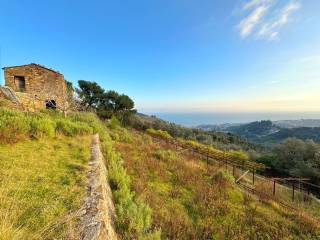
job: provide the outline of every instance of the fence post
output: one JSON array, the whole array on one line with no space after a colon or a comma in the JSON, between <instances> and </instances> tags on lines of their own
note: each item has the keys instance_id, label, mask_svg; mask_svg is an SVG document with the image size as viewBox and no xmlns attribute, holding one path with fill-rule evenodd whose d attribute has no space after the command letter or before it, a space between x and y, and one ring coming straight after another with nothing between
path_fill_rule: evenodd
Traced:
<instances>
[{"instance_id":1,"label":"fence post","mask_svg":"<svg viewBox=\"0 0 320 240\"><path fill-rule=\"evenodd\" d=\"M207 153L206 156L207 166L209 163L209 153Z\"/></svg>"},{"instance_id":2,"label":"fence post","mask_svg":"<svg viewBox=\"0 0 320 240\"><path fill-rule=\"evenodd\" d=\"M253 176L252 180L253 182L253 186L255 183L255 169L253 167Z\"/></svg>"},{"instance_id":3,"label":"fence post","mask_svg":"<svg viewBox=\"0 0 320 240\"><path fill-rule=\"evenodd\" d=\"M294 201L295 193L295 185L293 181L292 190L292 201Z\"/></svg>"},{"instance_id":4,"label":"fence post","mask_svg":"<svg viewBox=\"0 0 320 240\"><path fill-rule=\"evenodd\" d=\"M275 193L276 189L276 181L274 179L273 190L273 196L275 196L275 195L276 191Z\"/></svg>"},{"instance_id":5,"label":"fence post","mask_svg":"<svg viewBox=\"0 0 320 240\"><path fill-rule=\"evenodd\" d=\"M232 169L233 173L233 177L235 177L235 166L233 164L233 171Z\"/></svg>"}]
</instances>

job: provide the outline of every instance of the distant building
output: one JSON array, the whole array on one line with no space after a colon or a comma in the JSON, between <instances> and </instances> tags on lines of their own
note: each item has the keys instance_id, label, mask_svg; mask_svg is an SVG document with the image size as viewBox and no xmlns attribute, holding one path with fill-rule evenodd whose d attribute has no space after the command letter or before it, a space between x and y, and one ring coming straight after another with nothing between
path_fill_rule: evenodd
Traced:
<instances>
[{"instance_id":1,"label":"distant building","mask_svg":"<svg viewBox=\"0 0 320 240\"><path fill-rule=\"evenodd\" d=\"M4 67L5 85L7 87L2 87L2 95L5 95L13 101L16 99L24 108L29 109L59 108L63 109L68 104L67 99L67 86L63 75L56 71L38 64L33 63L25 65L8 67ZM9 96L15 95L14 98Z\"/></svg>"}]
</instances>

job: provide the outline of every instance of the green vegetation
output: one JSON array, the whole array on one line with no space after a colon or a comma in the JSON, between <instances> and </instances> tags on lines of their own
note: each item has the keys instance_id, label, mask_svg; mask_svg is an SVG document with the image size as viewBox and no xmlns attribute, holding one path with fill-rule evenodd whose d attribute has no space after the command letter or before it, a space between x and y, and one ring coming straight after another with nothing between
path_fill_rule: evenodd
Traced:
<instances>
[{"instance_id":1,"label":"green vegetation","mask_svg":"<svg viewBox=\"0 0 320 240\"><path fill-rule=\"evenodd\" d=\"M106 92L99 86L89 82L79 83L82 101L85 106L95 110L102 118L113 116L108 123L104 125L93 113L79 112L70 113L67 117L57 112L45 111L34 113L27 113L1 108L0 113L0 222L0 239L54 239L77 238L76 221L76 213L85 194L85 169L89 153L89 136L95 133L99 133L108 170L117 215L116 222L116 229L122 239L156 240L161 239L320 239L320 225L305 214L289 213L273 202L261 203L255 198L244 193L234 184L235 178L214 164L208 165L193 154L185 151L179 151L168 142L153 141L152 137L179 141L182 145L192 147L216 156L237 158L243 162L252 160L250 156L256 151L255 146L234 135L185 128L153 118L145 118L138 115L133 116L133 105L128 97L112 92ZM285 174L295 176L309 176L315 181L319 181L319 145L309 141L289 140L274 149L273 153L258 160ZM146 130L146 134L120 126L128 124L139 130Z\"/></svg>"},{"instance_id":2,"label":"green vegetation","mask_svg":"<svg viewBox=\"0 0 320 240\"><path fill-rule=\"evenodd\" d=\"M28 113L1 108L0 113L0 154L1 158L0 167L1 184L0 191L0 233L1 239L44 239L76 237L77 232L75 228L76 212L79 208L85 192L85 169L89 155L89 144L92 133L101 131L103 125L92 113L72 113L67 118L56 112L45 111L37 113ZM72 136L77 138L69 138L65 136Z\"/></svg>"},{"instance_id":3,"label":"green vegetation","mask_svg":"<svg viewBox=\"0 0 320 240\"><path fill-rule=\"evenodd\" d=\"M5 109L0 109L0 179L1 183L0 192L0 238L5 240L14 239L77 239L76 220L76 214L84 197L85 189L85 170L89 153L89 142L93 133L99 133L108 163L111 183L116 204L117 220L117 230L124 239L159 239L161 234L159 230L152 231L151 226L152 220L150 207L131 189L131 181L122 165L121 157L113 150L111 139L108 134L106 125L97 118L93 113L77 112L71 113L66 117L58 112L50 111L44 111L36 113L28 113ZM118 140L127 143L132 142L131 136L126 129L120 128L118 120L113 117L108 126L115 131L119 138Z\"/></svg>"},{"instance_id":4,"label":"green vegetation","mask_svg":"<svg viewBox=\"0 0 320 240\"><path fill-rule=\"evenodd\" d=\"M185 127L169 122L159 119L154 116L150 117L145 115L139 114L134 114L129 120L128 125L136 129L144 131L148 129L152 129L165 131L175 138L181 138L187 140L192 140L208 145L212 146L215 148L223 150L239 150L249 152L261 151L262 147L261 146L254 144L245 139L235 134L212 131L206 131L196 128L191 128Z\"/></svg>"},{"instance_id":5,"label":"green vegetation","mask_svg":"<svg viewBox=\"0 0 320 240\"><path fill-rule=\"evenodd\" d=\"M161 149L157 149L155 152L154 156L160 160L167 160L172 161L177 159L177 155L174 151Z\"/></svg>"},{"instance_id":6,"label":"green vegetation","mask_svg":"<svg viewBox=\"0 0 320 240\"><path fill-rule=\"evenodd\" d=\"M275 146L270 154L264 156L256 160L272 168L275 173L289 176L298 177L310 178L313 183L320 184L320 145L310 140L305 141L293 138L290 138L280 144Z\"/></svg>"},{"instance_id":7,"label":"green vegetation","mask_svg":"<svg viewBox=\"0 0 320 240\"><path fill-rule=\"evenodd\" d=\"M91 134L98 131L101 128L99 120L93 114L87 113L72 113L66 118L58 113L43 112L37 113L27 113L6 109L0 109L0 144L12 144L24 140L32 138L38 139L43 137L47 137L51 138L59 134L69 136L84 135Z\"/></svg>"},{"instance_id":8,"label":"green vegetation","mask_svg":"<svg viewBox=\"0 0 320 240\"><path fill-rule=\"evenodd\" d=\"M80 88L76 90L81 100L82 105L87 109L91 109L95 110L100 117L106 119L115 116L119 119L122 124L127 124L132 114L136 112L134 109L134 103L132 99L126 95L122 94L118 94L117 92L113 91L106 91L95 82L80 80L78 82Z\"/></svg>"},{"instance_id":9,"label":"green vegetation","mask_svg":"<svg viewBox=\"0 0 320 240\"><path fill-rule=\"evenodd\" d=\"M60 137L49 139L48 138L35 141L28 140L14 145L0 145L0 154L1 158L0 165L0 239L8 240L15 239L75 239L77 236L76 225L76 214L79 208L85 193L85 170L89 156L89 148L91 137L85 136L76 139L60 136Z\"/></svg>"},{"instance_id":10,"label":"green vegetation","mask_svg":"<svg viewBox=\"0 0 320 240\"><path fill-rule=\"evenodd\" d=\"M319 124L317 120L297 120L277 121L273 122L269 120L267 121L259 121L233 126L222 127L220 130L224 132L228 132L239 135L253 142L261 144L267 147L271 147L275 144L279 144L280 143L288 138L296 138L304 140L312 139L314 141L320 143L320 129ZM204 125L200 128L213 129L217 128L217 126L209 125Z\"/></svg>"},{"instance_id":11,"label":"green vegetation","mask_svg":"<svg viewBox=\"0 0 320 240\"><path fill-rule=\"evenodd\" d=\"M107 136L102 139L103 143L103 151L107 160L107 164L109 173L109 179L114 198L117 217L116 219L117 231L123 239L155 240L160 238L161 232L158 230L153 231L151 228L152 220L152 210L142 199L137 196L135 192L131 190L131 180L122 164L123 161L120 155L113 148L111 139ZM124 133L128 135L127 129L122 129L118 128L112 128L113 130L118 129L119 134ZM125 136L122 142L130 143L132 141L127 141Z\"/></svg>"},{"instance_id":12,"label":"green vegetation","mask_svg":"<svg viewBox=\"0 0 320 240\"><path fill-rule=\"evenodd\" d=\"M187 152L177 152L174 146L164 142L152 141L146 144L145 135L135 131L130 131L132 142L126 142L115 140L116 149L120 152L123 158L123 163L135 191L153 210L153 227L162 230L161 239L318 239L320 232L319 224L311 219L293 212L288 212L273 202L263 203L252 197L241 192L235 184L232 176L214 165L208 165L203 161ZM147 132L155 133L152 129ZM195 141L189 144L197 144Z\"/></svg>"}]
</instances>

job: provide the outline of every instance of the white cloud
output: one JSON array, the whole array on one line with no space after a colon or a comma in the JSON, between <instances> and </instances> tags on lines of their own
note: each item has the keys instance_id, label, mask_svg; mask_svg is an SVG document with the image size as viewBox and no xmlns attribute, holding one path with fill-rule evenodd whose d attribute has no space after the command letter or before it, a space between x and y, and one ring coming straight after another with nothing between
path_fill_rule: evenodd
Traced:
<instances>
[{"instance_id":1,"label":"white cloud","mask_svg":"<svg viewBox=\"0 0 320 240\"><path fill-rule=\"evenodd\" d=\"M299 3L295 1L291 1L285 6L283 8L277 16L273 19L262 25L258 33L259 36L272 40L276 39L278 37L280 28L282 27L289 22L289 18L292 13L296 11L300 8L300 4Z\"/></svg>"},{"instance_id":2,"label":"white cloud","mask_svg":"<svg viewBox=\"0 0 320 240\"><path fill-rule=\"evenodd\" d=\"M268 7L264 5L257 7L249 16L242 20L238 26L238 28L240 32L241 37L245 38L251 34L254 28L259 22L268 9Z\"/></svg>"},{"instance_id":3,"label":"white cloud","mask_svg":"<svg viewBox=\"0 0 320 240\"><path fill-rule=\"evenodd\" d=\"M259 6L268 4L274 1L272 0L252 0L248 2L243 5L243 9L246 10Z\"/></svg>"},{"instance_id":4,"label":"white cloud","mask_svg":"<svg viewBox=\"0 0 320 240\"><path fill-rule=\"evenodd\" d=\"M291 14L298 10L301 6L298 0L252 0L247 2L242 5L242 12L248 14L240 22L237 26L241 37L244 38L254 35L260 38L271 40L279 39L279 33L281 28L289 22ZM287 1L285 5L283 5L283 1Z\"/></svg>"}]
</instances>

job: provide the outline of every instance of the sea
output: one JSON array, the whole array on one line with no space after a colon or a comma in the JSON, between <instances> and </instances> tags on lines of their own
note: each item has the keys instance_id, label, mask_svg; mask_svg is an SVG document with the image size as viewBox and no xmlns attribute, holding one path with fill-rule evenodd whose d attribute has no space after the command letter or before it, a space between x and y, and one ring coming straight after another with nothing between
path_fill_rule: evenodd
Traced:
<instances>
[{"instance_id":1,"label":"sea","mask_svg":"<svg viewBox=\"0 0 320 240\"><path fill-rule=\"evenodd\" d=\"M145 114L154 115L164 120L185 126L191 127L200 125L205 124L210 124L215 125L227 123L247 123L255 121L268 120L274 121L281 120L289 120L312 119L320 119L320 112L237 112L233 113L229 112L181 112L177 113L171 112L153 112L155 113L149 112Z\"/></svg>"}]
</instances>

